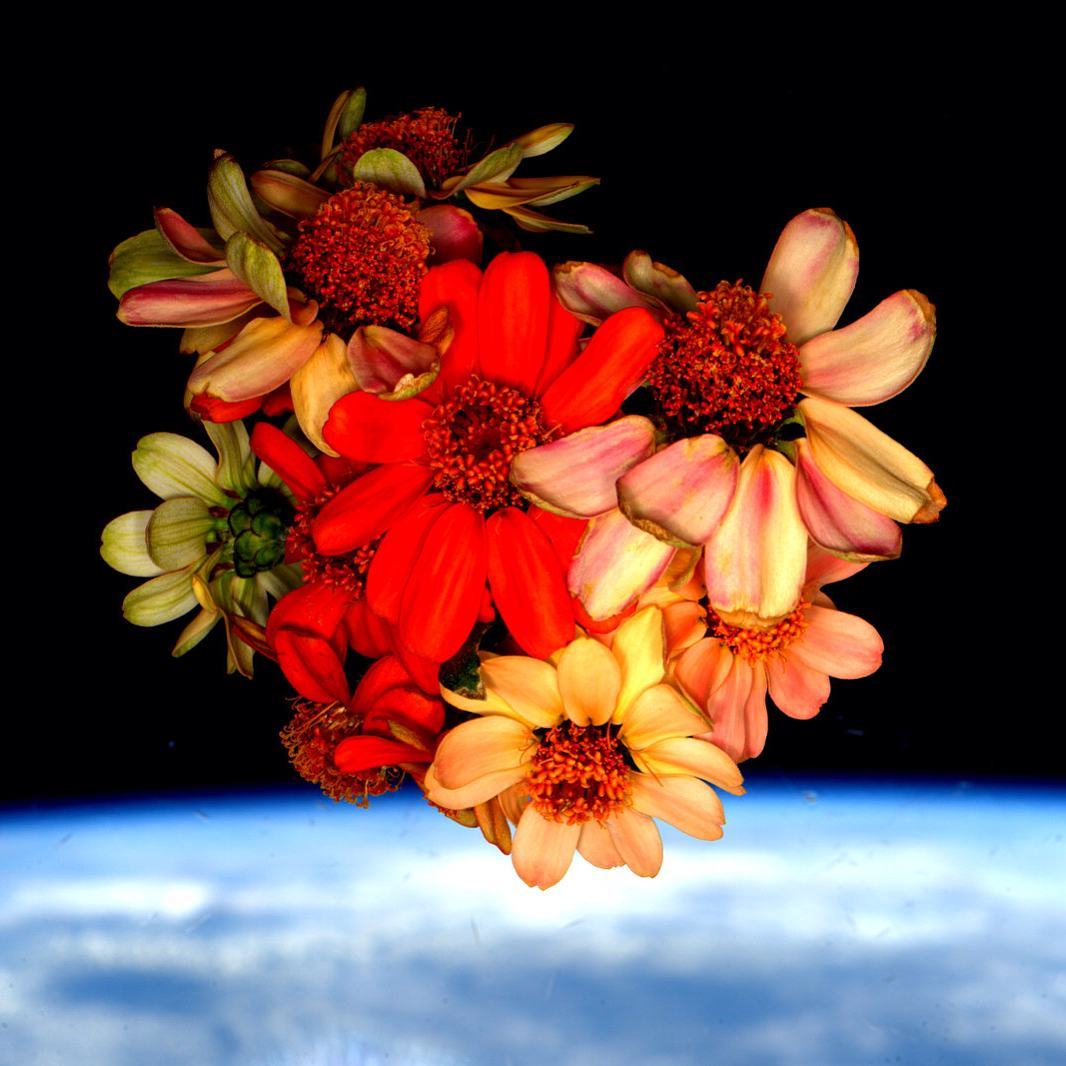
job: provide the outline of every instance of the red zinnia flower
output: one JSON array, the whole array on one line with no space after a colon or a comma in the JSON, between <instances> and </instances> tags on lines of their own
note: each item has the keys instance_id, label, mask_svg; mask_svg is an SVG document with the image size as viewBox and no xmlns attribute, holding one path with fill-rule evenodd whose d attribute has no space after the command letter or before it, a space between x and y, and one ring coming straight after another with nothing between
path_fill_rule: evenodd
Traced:
<instances>
[{"instance_id":1,"label":"red zinnia flower","mask_svg":"<svg viewBox=\"0 0 1066 1066\"><path fill-rule=\"evenodd\" d=\"M546 265L532 253L505 253L495 258L483 274L473 263L459 260L433 268L422 283L420 305L422 321L444 305L455 333L434 383L414 398L394 402L363 391L349 394L334 404L323 435L332 448L350 460L381 465L355 480L325 504L311 525L317 550L325 556L346 554L383 536L366 575L369 607L397 626L400 641L417 654L441 663L459 650L478 618L489 619L494 604L518 644L531 655L545 657L574 637L573 613L554 539L572 542L572 523L529 505L510 483L511 462L522 451L610 418L643 378L664 332L653 316L644 308L629 308L609 317L583 348L577 341L583 325L554 298Z\"/></svg>"}]
</instances>

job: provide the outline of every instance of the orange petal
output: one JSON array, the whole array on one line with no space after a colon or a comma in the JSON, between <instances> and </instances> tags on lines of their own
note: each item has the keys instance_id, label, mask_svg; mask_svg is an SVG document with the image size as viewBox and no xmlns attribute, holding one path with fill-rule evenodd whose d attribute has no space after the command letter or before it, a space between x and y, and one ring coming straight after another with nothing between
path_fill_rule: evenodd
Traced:
<instances>
[{"instance_id":1,"label":"orange petal","mask_svg":"<svg viewBox=\"0 0 1066 1066\"><path fill-rule=\"evenodd\" d=\"M440 742L433 764L436 778L444 788L457 789L485 775L513 769L525 765L536 742L529 728L516 720L500 715L488 715L464 722L447 732Z\"/></svg>"},{"instance_id":2,"label":"orange petal","mask_svg":"<svg viewBox=\"0 0 1066 1066\"><path fill-rule=\"evenodd\" d=\"M602 725L609 721L614 713L622 683L621 670L611 651L598 641L588 637L580 637L566 646L560 654L557 667L559 692L568 717L578 726Z\"/></svg>"},{"instance_id":3,"label":"orange petal","mask_svg":"<svg viewBox=\"0 0 1066 1066\"><path fill-rule=\"evenodd\" d=\"M634 809L646 815L665 821L691 836L705 840L721 839L725 816L721 801L711 787L693 777L666 775L655 778L647 774L633 773L630 777Z\"/></svg>"},{"instance_id":4,"label":"orange petal","mask_svg":"<svg viewBox=\"0 0 1066 1066\"><path fill-rule=\"evenodd\" d=\"M653 819L627 806L618 811L608 819L606 826L619 853L632 872L643 877L655 877L661 868L663 856L662 840Z\"/></svg>"},{"instance_id":5,"label":"orange petal","mask_svg":"<svg viewBox=\"0 0 1066 1066\"><path fill-rule=\"evenodd\" d=\"M512 849L512 859L516 872L530 886L546 889L559 882L566 873L572 861L582 827L578 824L570 825L544 819L531 804L525 809L517 826Z\"/></svg>"}]
</instances>

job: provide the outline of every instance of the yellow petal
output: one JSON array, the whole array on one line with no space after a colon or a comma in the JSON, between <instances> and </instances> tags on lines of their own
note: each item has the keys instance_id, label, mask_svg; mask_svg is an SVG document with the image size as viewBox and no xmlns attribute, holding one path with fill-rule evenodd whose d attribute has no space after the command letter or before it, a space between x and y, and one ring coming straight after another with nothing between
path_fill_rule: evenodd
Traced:
<instances>
[{"instance_id":1,"label":"yellow petal","mask_svg":"<svg viewBox=\"0 0 1066 1066\"><path fill-rule=\"evenodd\" d=\"M622 721L635 698L648 688L659 683L664 675L664 627L662 611L652 605L641 610L622 623L614 633L611 650L621 669L622 685L614 715L614 722Z\"/></svg>"},{"instance_id":2,"label":"yellow petal","mask_svg":"<svg viewBox=\"0 0 1066 1066\"><path fill-rule=\"evenodd\" d=\"M582 828L579 824L570 825L545 819L531 804L523 813L515 834L512 851L512 860L517 874L530 886L546 889L559 882L570 867Z\"/></svg>"},{"instance_id":3,"label":"yellow petal","mask_svg":"<svg viewBox=\"0 0 1066 1066\"><path fill-rule=\"evenodd\" d=\"M601 725L610 721L617 705L622 679L620 667L610 650L594 639L581 637L567 645L560 654L558 665L558 685L565 711L569 718L578 726Z\"/></svg>"},{"instance_id":4,"label":"yellow petal","mask_svg":"<svg viewBox=\"0 0 1066 1066\"><path fill-rule=\"evenodd\" d=\"M484 775L520 767L526 762L535 742L532 732L523 724L501 715L492 715L462 723L447 733L440 742L433 764L436 778L445 789L458 789Z\"/></svg>"},{"instance_id":5,"label":"yellow petal","mask_svg":"<svg viewBox=\"0 0 1066 1066\"><path fill-rule=\"evenodd\" d=\"M706 740L683 737L662 740L639 752L634 752L634 758L639 767L654 775L695 775L711 782L726 791L736 794L742 794L742 776L735 762L722 750Z\"/></svg>"},{"instance_id":6,"label":"yellow petal","mask_svg":"<svg viewBox=\"0 0 1066 1066\"><path fill-rule=\"evenodd\" d=\"M337 400L358 388L348 358L346 346L340 337L329 332L307 362L294 373L290 382L294 410L303 432L318 449L328 455L336 457L338 453L329 446L322 435L322 429L328 417L330 409Z\"/></svg>"},{"instance_id":7,"label":"yellow petal","mask_svg":"<svg viewBox=\"0 0 1066 1066\"><path fill-rule=\"evenodd\" d=\"M682 697L676 689L666 684L660 684L646 690L633 703L622 720L621 736L630 750L639 751L666 739L681 737L692 737L707 731L711 726Z\"/></svg>"},{"instance_id":8,"label":"yellow petal","mask_svg":"<svg viewBox=\"0 0 1066 1066\"><path fill-rule=\"evenodd\" d=\"M622 808L607 821L606 826L619 853L632 872L643 877L655 877L660 870L663 856L662 840L653 819L631 808Z\"/></svg>"},{"instance_id":9,"label":"yellow petal","mask_svg":"<svg viewBox=\"0 0 1066 1066\"><path fill-rule=\"evenodd\" d=\"M550 663L524 656L494 656L481 663L481 673L486 689L505 702L519 719L532 728L548 728L558 723L564 714L555 668Z\"/></svg>"},{"instance_id":10,"label":"yellow petal","mask_svg":"<svg viewBox=\"0 0 1066 1066\"><path fill-rule=\"evenodd\" d=\"M635 773L630 776L634 808L644 814L665 821L691 836L706 840L715 840L721 838L725 817L721 801L711 787L691 776L662 776L655 778L647 774Z\"/></svg>"}]
</instances>

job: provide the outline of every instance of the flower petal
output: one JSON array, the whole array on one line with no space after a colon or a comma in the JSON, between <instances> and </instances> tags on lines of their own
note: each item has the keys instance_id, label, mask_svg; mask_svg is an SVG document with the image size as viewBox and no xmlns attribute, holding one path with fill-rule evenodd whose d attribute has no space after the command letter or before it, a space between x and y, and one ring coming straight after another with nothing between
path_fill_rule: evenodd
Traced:
<instances>
[{"instance_id":1,"label":"flower petal","mask_svg":"<svg viewBox=\"0 0 1066 1066\"><path fill-rule=\"evenodd\" d=\"M371 325L359 328L353 334L347 347L347 358L350 372L360 389L390 401L410 398L425 390L439 375L440 357L437 345L414 338L387 327ZM448 332L447 310L441 308L430 332L441 338Z\"/></svg>"},{"instance_id":2,"label":"flower petal","mask_svg":"<svg viewBox=\"0 0 1066 1066\"><path fill-rule=\"evenodd\" d=\"M595 263L571 261L555 266L553 276L555 289L563 306L583 321L598 326L616 312L630 307L654 308L653 302L628 284L624 279Z\"/></svg>"},{"instance_id":3,"label":"flower petal","mask_svg":"<svg viewBox=\"0 0 1066 1066\"><path fill-rule=\"evenodd\" d=\"M843 492L876 511L900 522L928 523L936 520L946 501L929 468L916 456L853 410L835 402L807 396L796 408L804 420L812 457L821 472Z\"/></svg>"},{"instance_id":4,"label":"flower petal","mask_svg":"<svg viewBox=\"0 0 1066 1066\"><path fill-rule=\"evenodd\" d=\"M478 294L483 274L476 265L464 258L430 268L420 286L419 306L420 316L423 323L440 307L446 307L454 336L451 344L443 356L439 380L447 391L465 381L476 367L478 354Z\"/></svg>"},{"instance_id":5,"label":"flower petal","mask_svg":"<svg viewBox=\"0 0 1066 1066\"><path fill-rule=\"evenodd\" d=\"M312 524L312 531L317 549L327 555L343 554L369 543L401 519L426 490L432 479L432 472L417 463L398 463L379 467L353 481L322 507Z\"/></svg>"},{"instance_id":6,"label":"flower petal","mask_svg":"<svg viewBox=\"0 0 1066 1066\"><path fill-rule=\"evenodd\" d=\"M571 594L579 598L584 608L592 619L604 619L617 615L655 583L665 570L674 554L675 549L632 525L618 509L592 519L568 572L568 586Z\"/></svg>"},{"instance_id":7,"label":"flower petal","mask_svg":"<svg viewBox=\"0 0 1066 1066\"><path fill-rule=\"evenodd\" d=\"M212 242L213 231L199 229L188 222L177 212L169 208L156 208L153 213L157 229L169 246L183 259L192 263L211 266L220 266L224 264L225 258L224 249Z\"/></svg>"},{"instance_id":8,"label":"flower petal","mask_svg":"<svg viewBox=\"0 0 1066 1066\"><path fill-rule=\"evenodd\" d=\"M487 567L484 517L466 504L454 504L445 510L430 530L415 562L403 598L398 625L401 638L416 654L443 663L459 650L476 622L485 586Z\"/></svg>"},{"instance_id":9,"label":"flower petal","mask_svg":"<svg viewBox=\"0 0 1066 1066\"><path fill-rule=\"evenodd\" d=\"M146 529L146 535L149 554L158 565L165 570L176 570L199 561L207 555L206 536L215 526L215 520L205 503L197 497L185 496L164 500L154 511Z\"/></svg>"},{"instance_id":10,"label":"flower petal","mask_svg":"<svg viewBox=\"0 0 1066 1066\"><path fill-rule=\"evenodd\" d=\"M333 405L323 431L326 441L341 455L355 461L378 463L392 463L417 458L424 453L424 440L421 428L433 409L420 399L414 398L392 402L360 390L344 396Z\"/></svg>"},{"instance_id":11,"label":"flower petal","mask_svg":"<svg viewBox=\"0 0 1066 1066\"><path fill-rule=\"evenodd\" d=\"M845 328L824 333L808 341L799 350L802 390L852 407L881 403L902 392L921 372L931 352L936 333L935 309L924 295L914 290L902 290L884 300L866 315Z\"/></svg>"},{"instance_id":12,"label":"flower petal","mask_svg":"<svg viewBox=\"0 0 1066 1066\"><path fill-rule=\"evenodd\" d=\"M770 657L766 664L766 671L769 695L777 707L792 718L809 719L817 714L830 695L830 679L824 672L807 668L796 657L788 654Z\"/></svg>"},{"instance_id":13,"label":"flower petal","mask_svg":"<svg viewBox=\"0 0 1066 1066\"><path fill-rule=\"evenodd\" d=\"M189 328L222 324L242 315L262 302L260 297L226 267L212 272L157 281L129 289L121 298L117 315L121 322L132 326L163 326Z\"/></svg>"},{"instance_id":14,"label":"flower petal","mask_svg":"<svg viewBox=\"0 0 1066 1066\"><path fill-rule=\"evenodd\" d=\"M797 346L835 326L853 291L858 271L858 247L850 227L828 208L817 208L805 211L792 219L783 230L773 251L761 284L761 290L771 294L770 308L782 316L788 330L788 339Z\"/></svg>"},{"instance_id":15,"label":"flower petal","mask_svg":"<svg viewBox=\"0 0 1066 1066\"><path fill-rule=\"evenodd\" d=\"M487 573L493 600L512 636L527 654L544 659L574 636L573 615L562 568L547 537L530 519L527 514L515 508L507 508L490 516L485 527L487 550Z\"/></svg>"},{"instance_id":16,"label":"flower petal","mask_svg":"<svg viewBox=\"0 0 1066 1066\"><path fill-rule=\"evenodd\" d=\"M614 813L606 822L606 826L619 853L632 872L643 877L655 877L661 868L663 853L662 839L653 819L627 806Z\"/></svg>"},{"instance_id":17,"label":"flower petal","mask_svg":"<svg viewBox=\"0 0 1066 1066\"><path fill-rule=\"evenodd\" d=\"M466 259L476 264L481 262L483 247L483 234L473 217L468 211L451 204L440 204L421 209L414 217L429 229L432 249L430 262L434 264L444 263L456 259Z\"/></svg>"},{"instance_id":18,"label":"flower petal","mask_svg":"<svg viewBox=\"0 0 1066 1066\"><path fill-rule=\"evenodd\" d=\"M485 659L481 664L481 674L486 690L504 701L519 719L527 723L530 728L549 728L557 724L565 714L555 667L547 662L532 657L500 655Z\"/></svg>"},{"instance_id":19,"label":"flower petal","mask_svg":"<svg viewBox=\"0 0 1066 1066\"><path fill-rule=\"evenodd\" d=\"M582 827L578 824L570 825L545 819L531 804L523 813L516 830L512 851L512 860L516 871L525 883L531 886L546 889L559 882L566 873L572 861Z\"/></svg>"},{"instance_id":20,"label":"flower petal","mask_svg":"<svg viewBox=\"0 0 1066 1066\"><path fill-rule=\"evenodd\" d=\"M624 716L620 733L627 747L634 751L644 750L661 741L681 737L692 737L707 731L707 722L689 706L673 686L666 684L657 684L643 691L637 698Z\"/></svg>"},{"instance_id":21,"label":"flower petal","mask_svg":"<svg viewBox=\"0 0 1066 1066\"><path fill-rule=\"evenodd\" d=\"M622 685L616 704L614 722L629 721L630 704L646 690L660 683L664 675L664 622L661 610L653 606L642 609L621 623L612 637L611 652L621 669Z\"/></svg>"},{"instance_id":22,"label":"flower petal","mask_svg":"<svg viewBox=\"0 0 1066 1066\"><path fill-rule=\"evenodd\" d=\"M708 739L738 762L761 754L765 744L768 728L768 718L765 700L767 688L766 672L762 666L753 667L740 656L731 656L731 667L723 682L709 694L706 710L713 723Z\"/></svg>"},{"instance_id":23,"label":"flower petal","mask_svg":"<svg viewBox=\"0 0 1066 1066\"><path fill-rule=\"evenodd\" d=\"M580 637L569 644L562 650L557 663L558 685L565 711L570 720L579 726L602 725L610 721L614 713L621 688L622 679L620 667L610 650L598 641L588 637Z\"/></svg>"},{"instance_id":24,"label":"flower petal","mask_svg":"<svg viewBox=\"0 0 1066 1066\"><path fill-rule=\"evenodd\" d=\"M431 771L426 778L427 796L433 803L451 810L464 810L488 801L524 779L527 771L525 765L519 767L484 775L457 789L446 789L437 782Z\"/></svg>"},{"instance_id":25,"label":"flower petal","mask_svg":"<svg viewBox=\"0 0 1066 1066\"><path fill-rule=\"evenodd\" d=\"M303 432L319 451L334 457L338 454L326 442L323 431L331 409L340 398L355 391L358 386L349 362L347 350L340 337L331 332L327 334L311 356L292 376L290 384L294 412Z\"/></svg>"},{"instance_id":26,"label":"flower petal","mask_svg":"<svg viewBox=\"0 0 1066 1066\"><path fill-rule=\"evenodd\" d=\"M625 864L606 826L595 821L590 821L582 824L577 847L578 851L587 862L601 869L611 869Z\"/></svg>"},{"instance_id":27,"label":"flower petal","mask_svg":"<svg viewBox=\"0 0 1066 1066\"><path fill-rule=\"evenodd\" d=\"M605 426L585 428L551 443L520 453L511 463L511 480L526 497L539 506L570 516L591 517L613 509L617 503L616 483L619 477L636 464L653 456L655 445L655 428L647 418L633 415L620 418Z\"/></svg>"},{"instance_id":28,"label":"flower petal","mask_svg":"<svg viewBox=\"0 0 1066 1066\"><path fill-rule=\"evenodd\" d=\"M687 776L664 775L657 778L641 773L635 773L630 776L634 809L650 817L663 820L695 838L711 841L721 839L725 816L721 801L713 789L698 779Z\"/></svg>"},{"instance_id":29,"label":"flower petal","mask_svg":"<svg viewBox=\"0 0 1066 1066\"><path fill-rule=\"evenodd\" d=\"M255 454L277 474L301 501L310 501L323 492L327 484L326 479L317 465L293 439L277 428L265 422L258 422L253 429L250 440L251 447Z\"/></svg>"},{"instance_id":30,"label":"flower petal","mask_svg":"<svg viewBox=\"0 0 1066 1066\"><path fill-rule=\"evenodd\" d=\"M704 552L705 578L710 606L728 623L756 628L776 622L791 612L797 604L805 570L807 554L807 533L796 504L793 467L782 454L756 445L741 464L735 497Z\"/></svg>"},{"instance_id":31,"label":"flower petal","mask_svg":"<svg viewBox=\"0 0 1066 1066\"><path fill-rule=\"evenodd\" d=\"M855 561L868 561L897 558L901 552L902 538L900 527L892 520L841 491L822 473L813 457L809 441L801 438L793 443L796 449L796 499L800 514L812 539L823 548Z\"/></svg>"},{"instance_id":32,"label":"flower petal","mask_svg":"<svg viewBox=\"0 0 1066 1066\"><path fill-rule=\"evenodd\" d=\"M262 396L288 381L296 371L308 361L319 346L322 330L321 323L315 322L309 325L297 325L279 317L252 319L230 344L198 365L189 378L188 389L193 394L207 393L230 404Z\"/></svg>"},{"instance_id":33,"label":"flower petal","mask_svg":"<svg viewBox=\"0 0 1066 1066\"><path fill-rule=\"evenodd\" d=\"M808 625L800 638L788 649L789 653L810 669L817 670L838 678L856 678L868 676L880 668L884 644L875 628L859 617L827 607L811 606L805 612Z\"/></svg>"},{"instance_id":34,"label":"flower petal","mask_svg":"<svg viewBox=\"0 0 1066 1066\"><path fill-rule=\"evenodd\" d=\"M691 737L677 737L661 740L638 752L633 752L634 758L640 768L655 775L668 774L695 775L711 782L726 791L736 794L742 794L742 776L734 760L715 743Z\"/></svg>"},{"instance_id":35,"label":"flower petal","mask_svg":"<svg viewBox=\"0 0 1066 1066\"><path fill-rule=\"evenodd\" d=\"M122 602L123 617L134 625L149 627L166 623L183 615L196 607L198 602L192 585L193 564L180 570L162 574L143 583L132 590Z\"/></svg>"},{"instance_id":36,"label":"flower petal","mask_svg":"<svg viewBox=\"0 0 1066 1066\"><path fill-rule=\"evenodd\" d=\"M542 395L546 390L579 353L578 339L584 328L584 323L564 307L554 293L549 303L549 313L546 354L536 386L536 395Z\"/></svg>"},{"instance_id":37,"label":"flower petal","mask_svg":"<svg viewBox=\"0 0 1066 1066\"><path fill-rule=\"evenodd\" d=\"M217 462L205 448L193 441L174 433L158 432L141 437L132 456L133 467L141 481L154 493L164 499L182 496L195 496L209 504L228 507L232 501L226 496L216 481Z\"/></svg>"},{"instance_id":38,"label":"flower petal","mask_svg":"<svg viewBox=\"0 0 1066 1066\"><path fill-rule=\"evenodd\" d=\"M703 544L711 537L729 506L737 486L739 460L732 448L716 435L709 434L680 440L634 466L619 479L617 487L618 505L632 523L660 539L678 546Z\"/></svg>"},{"instance_id":39,"label":"flower petal","mask_svg":"<svg viewBox=\"0 0 1066 1066\"><path fill-rule=\"evenodd\" d=\"M337 769L343 773L355 773L381 767L398 765L404 763L417 763L430 761L430 755L426 752L400 741L367 735L347 737L337 745L333 755L333 760Z\"/></svg>"},{"instance_id":40,"label":"flower petal","mask_svg":"<svg viewBox=\"0 0 1066 1066\"><path fill-rule=\"evenodd\" d=\"M271 642L279 665L286 678L301 695L310 700L324 703L349 701L349 690L342 660L330 641L322 636L281 628Z\"/></svg>"},{"instance_id":41,"label":"flower petal","mask_svg":"<svg viewBox=\"0 0 1066 1066\"><path fill-rule=\"evenodd\" d=\"M715 638L705 637L695 643L681 654L674 668L674 677L688 696L698 707L707 708L711 694L723 684L731 671L734 657L730 651Z\"/></svg>"},{"instance_id":42,"label":"flower petal","mask_svg":"<svg viewBox=\"0 0 1066 1066\"><path fill-rule=\"evenodd\" d=\"M440 742L433 763L435 777L444 788L457 789L485 775L524 766L528 763L536 746L535 737L527 726L510 718L499 715L488 715L463 722L446 733Z\"/></svg>"},{"instance_id":43,"label":"flower petal","mask_svg":"<svg viewBox=\"0 0 1066 1066\"><path fill-rule=\"evenodd\" d=\"M543 394L542 407L549 423L559 425L565 433L604 422L616 413L622 402L642 380L648 367L655 357L663 334L662 327L648 311L642 308L628 308L613 315L598 328L581 354L556 379Z\"/></svg>"},{"instance_id":44,"label":"flower petal","mask_svg":"<svg viewBox=\"0 0 1066 1066\"><path fill-rule=\"evenodd\" d=\"M164 573L163 569L154 562L148 553L145 532L153 510L143 510L126 513L112 520L103 530L100 553L105 562L118 572L131 576L150 577Z\"/></svg>"}]
</instances>

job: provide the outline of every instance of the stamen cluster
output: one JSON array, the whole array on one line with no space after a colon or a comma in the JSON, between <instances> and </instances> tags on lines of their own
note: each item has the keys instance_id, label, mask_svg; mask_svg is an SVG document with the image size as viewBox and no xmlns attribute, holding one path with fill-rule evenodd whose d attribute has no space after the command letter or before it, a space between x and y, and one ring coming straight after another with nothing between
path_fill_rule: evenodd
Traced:
<instances>
[{"instance_id":1,"label":"stamen cluster","mask_svg":"<svg viewBox=\"0 0 1066 1066\"><path fill-rule=\"evenodd\" d=\"M545 427L540 403L519 390L473 376L455 390L450 399L438 406L422 426L430 468L435 472L434 487L454 502L465 502L476 509L485 512L511 506L525 506L525 501L509 481L510 463L519 453L547 442L553 434Z\"/></svg>"},{"instance_id":2,"label":"stamen cluster","mask_svg":"<svg viewBox=\"0 0 1066 1066\"><path fill-rule=\"evenodd\" d=\"M568 824L578 824L594 820L602 822L627 804L630 790L629 771L622 744L609 726L578 726L568 720L546 732L533 758L526 781L533 806L547 819Z\"/></svg>"},{"instance_id":3,"label":"stamen cluster","mask_svg":"<svg viewBox=\"0 0 1066 1066\"><path fill-rule=\"evenodd\" d=\"M749 448L792 411L800 388L798 349L786 339L786 327L781 317L769 309L767 296L741 283L721 282L712 292L700 293L698 307L685 317L668 319L664 324L665 335L648 376L648 385L656 401L659 426L674 438L714 432L739 449Z\"/></svg>"},{"instance_id":4,"label":"stamen cluster","mask_svg":"<svg viewBox=\"0 0 1066 1066\"><path fill-rule=\"evenodd\" d=\"M301 564L304 584L326 584L348 592L353 600L361 597L365 587L365 578L381 538L359 547L353 552L344 555L326 556L318 552L312 533L312 523L322 506L339 491L335 486L327 489L313 500L298 507L289 530L286 545L286 558L289 562Z\"/></svg>"},{"instance_id":5,"label":"stamen cluster","mask_svg":"<svg viewBox=\"0 0 1066 1066\"><path fill-rule=\"evenodd\" d=\"M708 611L708 632L736 654L750 662L761 660L784 650L802 635L808 624L805 612L811 605L809 601L802 601L788 616L774 625L764 629L752 629L733 626L723 621L712 611Z\"/></svg>"},{"instance_id":6,"label":"stamen cluster","mask_svg":"<svg viewBox=\"0 0 1066 1066\"><path fill-rule=\"evenodd\" d=\"M323 203L314 216L299 223L299 233L289 253L288 264L301 286L320 304L319 316L334 332L345 333L359 326L376 324L409 332L417 324L419 284L427 272L426 261L430 253L429 229L417 220L401 196L359 181L353 187L333 195Z\"/></svg>"}]
</instances>

